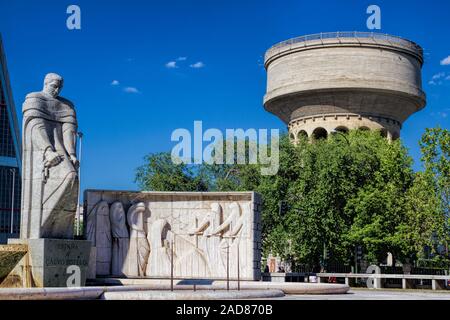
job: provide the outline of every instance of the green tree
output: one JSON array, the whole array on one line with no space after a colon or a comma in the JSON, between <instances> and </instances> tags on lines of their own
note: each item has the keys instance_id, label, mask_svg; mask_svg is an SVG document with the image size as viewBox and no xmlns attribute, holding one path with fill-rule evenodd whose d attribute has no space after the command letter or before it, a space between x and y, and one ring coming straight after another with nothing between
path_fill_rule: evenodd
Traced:
<instances>
[{"instance_id":1,"label":"green tree","mask_svg":"<svg viewBox=\"0 0 450 320\"><path fill-rule=\"evenodd\" d=\"M432 176L426 172L417 172L415 176L413 184L405 194L405 219L401 222L397 228L398 232L393 240L401 251L404 257L414 260L421 258L425 247L431 248L433 253L436 253L437 246L445 239L445 219L442 213L437 189Z\"/></svg>"},{"instance_id":2,"label":"green tree","mask_svg":"<svg viewBox=\"0 0 450 320\"><path fill-rule=\"evenodd\" d=\"M401 144L399 140L390 143L380 136L375 138L369 135L365 140L369 142L366 147L371 150L372 155L365 155L372 162L372 166L367 166L367 179L361 183L357 184L357 190L354 196L349 196L345 209L347 215L354 219L346 239L353 245L362 245L370 262L381 262L388 252L392 253L394 258L403 258L403 252L398 240L398 226L407 219L405 194L412 184L414 175L411 167L412 161L406 150Z\"/></svg>"},{"instance_id":3,"label":"green tree","mask_svg":"<svg viewBox=\"0 0 450 320\"><path fill-rule=\"evenodd\" d=\"M144 158L145 163L141 166L137 168L135 180L140 188L141 190L152 191L207 191L208 187L207 180L203 174L198 173L199 168L181 163L182 164L174 164L169 153L162 152L160 153L150 154Z\"/></svg>"},{"instance_id":4,"label":"green tree","mask_svg":"<svg viewBox=\"0 0 450 320\"><path fill-rule=\"evenodd\" d=\"M448 250L450 233L450 130L437 127L435 128L427 128L421 139L420 144L422 155L422 160L424 168L424 173L428 179L429 183L429 189L433 191L433 205L436 201L438 206L437 215L438 215L435 233L436 244L445 245L447 258L449 254Z\"/></svg>"}]
</instances>

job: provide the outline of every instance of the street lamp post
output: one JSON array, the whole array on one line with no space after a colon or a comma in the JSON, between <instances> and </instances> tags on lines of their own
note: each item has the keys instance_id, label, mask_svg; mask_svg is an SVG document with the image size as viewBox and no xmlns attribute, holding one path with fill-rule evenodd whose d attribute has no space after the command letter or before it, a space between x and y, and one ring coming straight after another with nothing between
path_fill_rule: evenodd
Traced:
<instances>
[{"instance_id":1,"label":"street lamp post","mask_svg":"<svg viewBox=\"0 0 450 320\"><path fill-rule=\"evenodd\" d=\"M240 290L240 263L239 254L240 256L239 243L237 246L237 286L239 292Z\"/></svg>"},{"instance_id":2,"label":"street lamp post","mask_svg":"<svg viewBox=\"0 0 450 320\"><path fill-rule=\"evenodd\" d=\"M13 234L14 228L14 210L15 192L15 175L16 171L15 168L11 168L13 169L10 169L12 173L12 186L11 205L11 227L10 231L12 235Z\"/></svg>"},{"instance_id":3,"label":"street lamp post","mask_svg":"<svg viewBox=\"0 0 450 320\"><path fill-rule=\"evenodd\" d=\"M227 239L226 256L226 274L227 290L230 290L230 249L231 243L230 245L230 240L232 241L238 237L236 236L224 236L223 239ZM237 244L237 289L240 290L240 253L239 244Z\"/></svg>"},{"instance_id":4,"label":"street lamp post","mask_svg":"<svg viewBox=\"0 0 450 320\"><path fill-rule=\"evenodd\" d=\"M229 268L229 242L227 244L227 271L226 269L227 273L227 291L229 291L230 287Z\"/></svg>"},{"instance_id":5,"label":"street lamp post","mask_svg":"<svg viewBox=\"0 0 450 320\"><path fill-rule=\"evenodd\" d=\"M77 236L80 236L80 202L81 182L81 165L82 147L82 143L83 133L78 131L77 135L79 139L79 145L78 166L78 197L77 201L76 218L77 222L76 233Z\"/></svg>"},{"instance_id":6,"label":"street lamp post","mask_svg":"<svg viewBox=\"0 0 450 320\"><path fill-rule=\"evenodd\" d=\"M170 284L170 290L173 291L174 287L173 282L174 284L174 239L171 239L171 260L170 258L171 263L171 267Z\"/></svg>"}]
</instances>

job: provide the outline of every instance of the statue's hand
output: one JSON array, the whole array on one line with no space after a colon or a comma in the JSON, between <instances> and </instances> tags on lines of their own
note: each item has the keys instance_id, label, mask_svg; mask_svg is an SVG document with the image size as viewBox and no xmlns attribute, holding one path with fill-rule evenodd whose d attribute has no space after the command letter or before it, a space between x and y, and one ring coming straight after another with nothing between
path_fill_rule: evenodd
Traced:
<instances>
[{"instance_id":1,"label":"statue's hand","mask_svg":"<svg viewBox=\"0 0 450 320\"><path fill-rule=\"evenodd\" d=\"M49 150L45 152L45 157L44 166L47 167L52 167L58 165L62 160L61 156L56 152Z\"/></svg>"},{"instance_id":2,"label":"statue's hand","mask_svg":"<svg viewBox=\"0 0 450 320\"><path fill-rule=\"evenodd\" d=\"M70 159L72 163L76 170L77 168L78 170L79 164L79 160L77 159L75 155L70 155Z\"/></svg>"}]
</instances>

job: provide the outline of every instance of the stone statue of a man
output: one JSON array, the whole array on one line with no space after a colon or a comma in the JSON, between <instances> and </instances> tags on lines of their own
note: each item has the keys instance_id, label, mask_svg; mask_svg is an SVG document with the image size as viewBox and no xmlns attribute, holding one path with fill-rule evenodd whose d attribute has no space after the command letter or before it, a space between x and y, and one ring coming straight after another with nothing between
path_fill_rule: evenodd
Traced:
<instances>
[{"instance_id":1,"label":"stone statue of a man","mask_svg":"<svg viewBox=\"0 0 450 320\"><path fill-rule=\"evenodd\" d=\"M43 91L28 94L23 105L23 143L22 204L21 237L30 239L45 238L72 239L74 231L74 220L78 199L78 161L76 155L76 144L77 122L74 106L70 101L58 96L63 86L63 78L55 73L50 73L45 76Z\"/></svg>"}]
</instances>

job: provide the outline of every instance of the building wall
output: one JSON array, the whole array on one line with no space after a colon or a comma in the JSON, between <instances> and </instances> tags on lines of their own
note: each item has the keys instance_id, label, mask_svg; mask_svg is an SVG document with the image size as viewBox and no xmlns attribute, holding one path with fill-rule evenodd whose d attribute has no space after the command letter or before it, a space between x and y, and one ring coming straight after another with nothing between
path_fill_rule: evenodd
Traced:
<instances>
[{"instance_id":1,"label":"building wall","mask_svg":"<svg viewBox=\"0 0 450 320\"><path fill-rule=\"evenodd\" d=\"M4 55L2 43L0 37L0 243L6 243L8 238L19 236L20 220L21 186L21 154L18 125L17 119L9 82L9 78L6 66L6 60ZM13 215L13 233L11 233L11 215Z\"/></svg>"},{"instance_id":2,"label":"building wall","mask_svg":"<svg viewBox=\"0 0 450 320\"><path fill-rule=\"evenodd\" d=\"M13 175L12 170L17 170L17 168L12 167L0 166L0 243L6 243L8 237L11 237L11 213L13 216L13 232L12 237L18 237L20 229L20 197L21 193L20 186L20 176L17 171L15 175ZM12 200L12 193L13 177L15 176L14 197L14 207L11 206Z\"/></svg>"}]
</instances>

